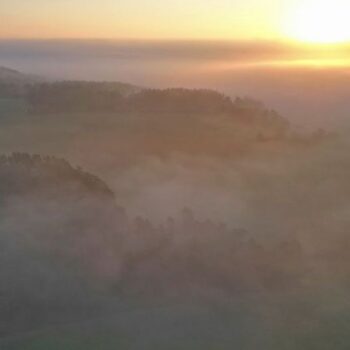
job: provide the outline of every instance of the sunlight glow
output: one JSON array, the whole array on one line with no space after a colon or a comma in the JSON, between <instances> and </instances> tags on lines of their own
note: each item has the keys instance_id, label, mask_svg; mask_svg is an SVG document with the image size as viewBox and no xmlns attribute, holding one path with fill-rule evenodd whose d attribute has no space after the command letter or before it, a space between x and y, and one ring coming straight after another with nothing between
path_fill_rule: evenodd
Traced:
<instances>
[{"instance_id":1,"label":"sunlight glow","mask_svg":"<svg viewBox=\"0 0 350 350\"><path fill-rule=\"evenodd\" d=\"M350 0L306 0L299 3L295 11L291 11L290 19L288 21L286 30L288 36L304 42L317 43L337 43L350 41L350 23L349 19L350 9Z\"/></svg>"}]
</instances>

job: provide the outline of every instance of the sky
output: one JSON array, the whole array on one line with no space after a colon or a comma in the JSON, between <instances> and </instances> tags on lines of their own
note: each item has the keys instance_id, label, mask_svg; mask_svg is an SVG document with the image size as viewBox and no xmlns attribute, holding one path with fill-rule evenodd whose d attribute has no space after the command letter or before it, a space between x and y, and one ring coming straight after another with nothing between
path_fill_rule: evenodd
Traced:
<instances>
[{"instance_id":1,"label":"sky","mask_svg":"<svg viewBox=\"0 0 350 350\"><path fill-rule=\"evenodd\" d=\"M286 15L298 0L147 0L20 0L6 1L2 0L0 16L0 38L101 38L180 39L188 38L199 39L273 39L280 38L283 34L283 25Z\"/></svg>"}]
</instances>

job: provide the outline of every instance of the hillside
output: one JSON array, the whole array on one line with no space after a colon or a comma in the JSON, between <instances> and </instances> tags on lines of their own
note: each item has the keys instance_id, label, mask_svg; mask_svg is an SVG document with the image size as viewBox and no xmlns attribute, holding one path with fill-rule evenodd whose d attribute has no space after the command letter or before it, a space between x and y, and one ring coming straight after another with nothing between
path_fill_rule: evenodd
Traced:
<instances>
[{"instance_id":1,"label":"hillside","mask_svg":"<svg viewBox=\"0 0 350 350\"><path fill-rule=\"evenodd\" d=\"M102 180L71 165L63 159L16 153L0 157L0 196L2 200L0 218L0 276L2 283L0 289L0 347L6 349L92 349L110 350L117 347L128 349L165 349L170 338L174 341L174 349L214 348L219 341L222 349L232 349L233 342L243 348L254 349L257 339L273 349L293 349L294 343L319 345L318 335L332 333L327 348L337 336L346 332L346 324L341 316L349 310L338 295L339 304L331 307L342 308L342 313L333 319L338 326L336 331L329 331L329 324L325 321L333 311L317 305L333 305L333 301L319 278L324 276L337 286L348 286L348 269L338 269L348 261L348 240L337 240L336 250L325 261L331 270L319 272L314 265L318 256L309 258L296 235L280 236L275 240L265 240L259 231L253 236L243 229L232 229L223 224L198 219L190 209L185 208L179 216L169 218L160 226L144 218L128 219L124 210L116 206L112 192ZM313 335L305 339L303 324L312 325ZM300 327L300 317L305 320Z\"/></svg>"},{"instance_id":2,"label":"hillside","mask_svg":"<svg viewBox=\"0 0 350 350\"><path fill-rule=\"evenodd\" d=\"M2 282L0 290L0 334L11 334L34 328L41 324L53 322L57 323L63 314L66 321L78 316L82 307L89 313L89 301L104 284L108 284L110 273L117 279L118 261L120 246L120 235L117 230L118 215L119 211L114 202L114 195L101 179L72 166L67 161L57 158L15 153L11 156L0 156L0 203L1 207L0 220L0 278Z\"/></svg>"},{"instance_id":3,"label":"hillside","mask_svg":"<svg viewBox=\"0 0 350 350\"><path fill-rule=\"evenodd\" d=\"M14 153L10 156L0 156L0 186L1 200L6 201L8 196L24 196L32 193L48 195L48 191L56 197L65 195L70 196L84 195L103 196L113 201L113 194L106 184L97 177L92 175L77 168L72 167L67 161L53 157L42 157L39 155L30 155L23 153Z\"/></svg>"},{"instance_id":4,"label":"hillside","mask_svg":"<svg viewBox=\"0 0 350 350\"><path fill-rule=\"evenodd\" d=\"M124 97L141 90L141 88L130 84L119 82L96 82L74 81L56 81L30 74L27 74L14 69L0 66L0 98L15 97L28 99L28 95L33 95L37 91L41 93L50 88L56 93L59 92L63 92L67 93L70 92L74 93L74 90L78 90L89 91L95 93L108 95L112 97L116 92Z\"/></svg>"},{"instance_id":5,"label":"hillside","mask_svg":"<svg viewBox=\"0 0 350 350\"><path fill-rule=\"evenodd\" d=\"M26 74L16 70L9 68L0 66L0 84L9 84L20 85L36 83L42 81L43 79L37 76L29 74Z\"/></svg>"},{"instance_id":6,"label":"hillside","mask_svg":"<svg viewBox=\"0 0 350 350\"><path fill-rule=\"evenodd\" d=\"M211 296L213 290L218 290L223 294L233 296L243 290L253 292L262 288L277 291L292 283L297 284L302 274L298 261L302 253L297 241L289 240L282 243L286 253L282 256L273 246L264 248L257 240L246 240L247 233L241 230L232 230L221 224L197 220L191 210L185 208L179 217L169 218L164 226L158 226L143 218L128 219L124 210L115 204L113 194L102 180L77 168L72 167L67 161L53 157L16 153L9 156L0 156L0 194L2 210L0 214L0 277L2 282L0 290L0 345L37 332L59 329L62 323L80 328L96 322L103 328L106 324L114 329L119 322L126 327L124 334L132 334L133 328L123 318L134 317L132 303L142 303L146 309L161 302L169 304L170 317L178 317L172 300L183 300L186 304L190 302L192 293L198 294L198 309L189 308L189 316L195 318L206 309L200 300ZM163 318L163 310L155 308L156 314ZM147 319L147 312L141 307L141 316ZM185 307L178 316L184 317L188 312ZM112 334L113 343L122 341ZM278 268L271 265L270 260L278 262Z\"/></svg>"}]
</instances>

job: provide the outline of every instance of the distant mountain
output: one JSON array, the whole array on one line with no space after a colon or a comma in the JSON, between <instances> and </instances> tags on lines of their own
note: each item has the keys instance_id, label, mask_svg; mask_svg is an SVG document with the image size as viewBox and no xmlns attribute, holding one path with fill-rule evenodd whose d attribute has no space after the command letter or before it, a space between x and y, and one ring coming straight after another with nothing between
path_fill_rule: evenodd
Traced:
<instances>
[{"instance_id":1,"label":"distant mountain","mask_svg":"<svg viewBox=\"0 0 350 350\"><path fill-rule=\"evenodd\" d=\"M50 88L56 92L61 92L62 90L66 93L72 94L73 98L78 97L73 93L80 90L89 92L90 94L105 95L112 97L116 94L119 96L124 97L137 93L143 90L143 88L130 84L119 82L70 81L66 81L59 79L54 80L32 74L28 74L9 68L0 66L0 98L26 97L32 90L42 92Z\"/></svg>"},{"instance_id":2,"label":"distant mountain","mask_svg":"<svg viewBox=\"0 0 350 350\"><path fill-rule=\"evenodd\" d=\"M16 70L10 68L4 67L0 67L0 83L3 84L10 84L21 85L26 84L37 83L44 80L44 79L38 76L30 74L26 74Z\"/></svg>"}]
</instances>

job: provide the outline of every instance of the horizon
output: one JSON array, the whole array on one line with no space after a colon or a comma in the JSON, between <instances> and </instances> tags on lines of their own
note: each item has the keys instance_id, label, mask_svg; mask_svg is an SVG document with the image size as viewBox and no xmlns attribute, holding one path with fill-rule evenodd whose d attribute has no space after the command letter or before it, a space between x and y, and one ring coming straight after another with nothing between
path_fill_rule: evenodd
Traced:
<instances>
[{"instance_id":1,"label":"horizon","mask_svg":"<svg viewBox=\"0 0 350 350\"><path fill-rule=\"evenodd\" d=\"M307 44L294 41L253 40L175 39L80 39L76 38L62 39L0 39L0 65L11 68L39 74L47 75L52 78L63 78L69 76L64 72L58 74L54 73L54 63L58 67L64 63L59 59L64 59L68 67L78 60L83 64L97 60L107 60L105 70L112 69L113 62L117 64L122 63L127 69L126 60L132 65L138 60L140 64L149 64L163 61L164 63L168 61L173 65L199 63L199 68L208 73L213 71L234 70L239 71L260 69L284 69L297 70L301 69L314 70L340 70L350 68L350 43L339 43L327 44L319 43ZM45 67L49 59L51 67L49 72L36 64L41 60ZM102 80L115 80L116 74L106 78L97 76L93 79ZM80 79L92 79L91 75L86 71L86 76L80 74ZM128 79L128 82L137 83L138 81ZM33 68L26 63L33 62ZM69 65L67 59L71 60ZM35 59L39 60L34 63Z\"/></svg>"}]
</instances>

